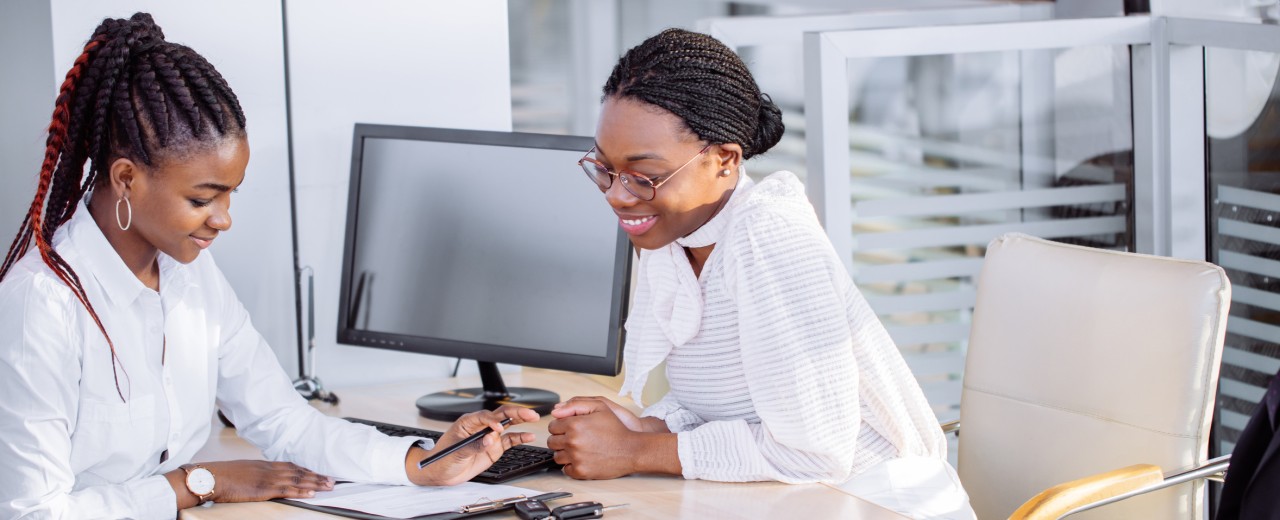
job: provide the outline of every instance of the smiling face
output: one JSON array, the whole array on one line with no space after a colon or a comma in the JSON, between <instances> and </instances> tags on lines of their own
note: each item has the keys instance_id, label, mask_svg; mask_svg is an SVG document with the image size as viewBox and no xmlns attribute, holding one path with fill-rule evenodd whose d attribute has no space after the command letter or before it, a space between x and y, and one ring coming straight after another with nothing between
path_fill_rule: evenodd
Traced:
<instances>
[{"instance_id":1,"label":"smiling face","mask_svg":"<svg viewBox=\"0 0 1280 520\"><path fill-rule=\"evenodd\" d=\"M113 162L110 189L127 197L132 208L132 222L128 231L150 246L182 263L191 263L221 232L229 230L232 222L229 213L231 194L243 182L249 155L248 142L241 136L221 140L217 145L177 157L158 160L154 166L148 167L123 158ZM127 220L126 212L121 208L120 217Z\"/></svg>"},{"instance_id":2,"label":"smiling face","mask_svg":"<svg viewBox=\"0 0 1280 520\"><path fill-rule=\"evenodd\" d=\"M628 192L617 178L603 195L618 216L620 224L636 248L659 249L695 231L714 216L737 183L738 165L741 160L741 146L732 143L710 146L704 154L698 154L706 145L689 131L683 121L670 112L649 104L628 98L609 97L603 103L596 133L596 150L594 158L613 171L629 170L660 184L653 201L645 201ZM732 173L726 176L717 174L726 169Z\"/></svg>"}]
</instances>

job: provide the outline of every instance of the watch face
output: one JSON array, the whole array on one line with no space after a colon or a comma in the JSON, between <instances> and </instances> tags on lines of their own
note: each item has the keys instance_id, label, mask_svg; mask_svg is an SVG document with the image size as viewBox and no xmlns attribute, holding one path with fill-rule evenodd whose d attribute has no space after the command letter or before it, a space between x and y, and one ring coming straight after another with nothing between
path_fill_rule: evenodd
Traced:
<instances>
[{"instance_id":1,"label":"watch face","mask_svg":"<svg viewBox=\"0 0 1280 520\"><path fill-rule=\"evenodd\" d=\"M186 480L186 484L189 490L194 494L198 496L208 495L213 492L215 483L214 475L205 468L194 468L189 473Z\"/></svg>"}]
</instances>

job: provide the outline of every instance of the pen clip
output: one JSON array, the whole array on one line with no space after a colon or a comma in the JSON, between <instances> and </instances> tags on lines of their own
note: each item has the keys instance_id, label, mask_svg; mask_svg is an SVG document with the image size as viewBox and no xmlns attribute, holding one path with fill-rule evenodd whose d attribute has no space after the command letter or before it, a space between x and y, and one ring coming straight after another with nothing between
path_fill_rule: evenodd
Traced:
<instances>
[{"instance_id":1,"label":"pen clip","mask_svg":"<svg viewBox=\"0 0 1280 520\"><path fill-rule=\"evenodd\" d=\"M462 507L459 512L464 513L473 513L491 511L519 502L527 500L527 497L523 495L517 495L517 496L474 504Z\"/></svg>"}]
</instances>

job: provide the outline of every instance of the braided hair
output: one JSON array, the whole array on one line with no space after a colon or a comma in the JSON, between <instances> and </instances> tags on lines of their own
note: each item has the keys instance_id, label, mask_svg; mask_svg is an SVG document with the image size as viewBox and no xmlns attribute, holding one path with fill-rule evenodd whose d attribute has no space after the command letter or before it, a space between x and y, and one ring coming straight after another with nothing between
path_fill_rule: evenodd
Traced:
<instances>
[{"instance_id":1,"label":"braided hair","mask_svg":"<svg viewBox=\"0 0 1280 520\"><path fill-rule=\"evenodd\" d=\"M106 19L98 26L67 74L56 100L35 196L0 269L1 281L31 247L33 242L43 261L85 307L109 344L117 392L124 401L117 369L120 365L116 350L76 273L52 246L55 231L70 219L85 194L96 185L105 185L111 162L122 157L153 167L160 158L170 158L213 147L226 138L245 136L245 117L234 93L213 66L188 47L165 41L161 30L147 13L138 13L127 19Z\"/></svg>"},{"instance_id":2,"label":"braided hair","mask_svg":"<svg viewBox=\"0 0 1280 520\"><path fill-rule=\"evenodd\" d=\"M710 36L671 27L628 50L621 58L603 88L604 98L633 98L667 110L682 119L690 131L702 140L713 144L736 143L742 146L744 159L763 153L778 143L784 130L780 109L761 91L741 58L721 42Z\"/></svg>"}]
</instances>

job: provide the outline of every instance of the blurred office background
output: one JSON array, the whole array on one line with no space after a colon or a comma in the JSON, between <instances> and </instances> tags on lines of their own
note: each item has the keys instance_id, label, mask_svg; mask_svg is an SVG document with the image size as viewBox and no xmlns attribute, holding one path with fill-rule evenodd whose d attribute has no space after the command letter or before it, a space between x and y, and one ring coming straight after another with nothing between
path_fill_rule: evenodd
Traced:
<instances>
[{"instance_id":1,"label":"blurred office background","mask_svg":"<svg viewBox=\"0 0 1280 520\"><path fill-rule=\"evenodd\" d=\"M1280 360L1280 163L1280 107L1275 89L1280 53L1187 44L1175 49L1177 67L1152 75L1152 45L1092 44L1020 50L1017 40L1001 42L997 51L916 55L901 42L887 39L876 56L847 59L841 86L848 114L824 115L845 121L840 143L824 142L807 107L831 90L806 65L804 32L1075 19L1161 16L1267 25L1278 19L1276 0L1063 0L1055 2L960 0L798 0L782 2L663 0L481 0L425 3L407 0L274 2L235 0L211 6L194 2L45 0L0 3L0 215L0 229L15 229L29 202L56 87L99 19L150 10L171 39L189 44L222 70L246 107L254 157L235 207L236 226L213 251L287 371L295 371L297 345L289 217L286 95L291 100L300 262L316 271L317 372L331 387L445 375L454 360L337 345L334 336L352 122L591 135L598 111L599 89L621 52L667 26L709 31L739 50L761 85L783 109L788 131L776 149L747 165L755 178L786 168L810 183L810 194L849 194L845 207L821 206L827 227L860 287L886 323L942 421L956 418L974 283L988 239L1011 229L1093 247L1204 259L1223 265L1235 286L1222 372L1215 452L1228 453ZM813 172L815 143L847 151L848 172ZM1153 95L1192 101L1175 105L1153 104ZM1185 133L1188 120L1200 134ZM581 175L569 164L562 174Z\"/></svg>"},{"instance_id":2,"label":"blurred office background","mask_svg":"<svg viewBox=\"0 0 1280 520\"><path fill-rule=\"evenodd\" d=\"M1135 228L1134 148L1134 61L1129 45L1095 45L1070 48L850 59L848 63L850 219L831 233L849 232L852 273L899 345L941 419L956 419L974 283L987 240L1009 229L1101 248L1197 257L1196 245L1167 244L1168 252L1140 246ZM782 168L806 177L806 81L802 37L785 23L816 30L898 27L1026 20L1157 15L1270 24L1277 18L1276 1L1240 0L1140 2L1067 0L1056 2L730 2L541 0L509 2L513 128L520 131L591 134L598 107L600 78L606 77L619 53L668 25L711 32L737 47L764 90L783 108L788 131L776 149L749 164L749 174L758 178ZM1235 287L1219 400L1217 452L1229 453L1270 378L1280 366L1280 236L1275 229L1280 203L1275 157L1280 154L1280 119L1275 88L1280 54L1210 47L1203 52L1203 75L1167 80L1203 82L1204 149L1206 200L1169 209L1183 220L1200 220L1201 226L1183 234L1204 234L1198 256L1226 267ZM759 31L744 46L725 36Z\"/></svg>"}]
</instances>

